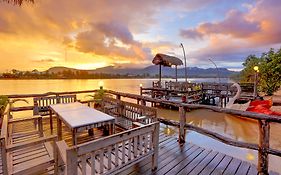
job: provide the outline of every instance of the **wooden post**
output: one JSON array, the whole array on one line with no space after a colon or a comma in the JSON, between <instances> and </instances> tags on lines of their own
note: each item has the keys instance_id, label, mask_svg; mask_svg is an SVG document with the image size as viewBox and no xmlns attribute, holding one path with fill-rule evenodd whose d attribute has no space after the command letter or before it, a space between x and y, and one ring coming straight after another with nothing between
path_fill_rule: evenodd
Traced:
<instances>
[{"instance_id":1,"label":"wooden post","mask_svg":"<svg viewBox=\"0 0 281 175\"><path fill-rule=\"evenodd\" d=\"M180 106L182 107L179 107L179 116L180 120L179 118L180 124L179 133L179 137L178 141L180 144L185 143L185 139L186 131L184 128L186 122L186 118L185 114L186 116L186 112L184 108L185 107Z\"/></svg>"},{"instance_id":2,"label":"wooden post","mask_svg":"<svg viewBox=\"0 0 281 175\"><path fill-rule=\"evenodd\" d=\"M43 138L43 126L42 117L39 117L38 120L38 130L41 138L42 136Z\"/></svg>"},{"instance_id":3,"label":"wooden post","mask_svg":"<svg viewBox=\"0 0 281 175\"><path fill-rule=\"evenodd\" d=\"M140 87L140 88L140 93L141 97L143 94L142 90L143 91L142 87Z\"/></svg>"},{"instance_id":4,"label":"wooden post","mask_svg":"<svg viewBox=\"0 0 281 175\"><path fill-rule=\"evenodd\" d=\"M268 166L269 160L268 155L269 145L270 129L270 125L268 121L263 120L259 120L259 141L258 158L258 171L260 175L268 175Z\"/></svg>"},{"instance_id":5,"label":"wooden post","mask_svg":"<svg viewBox=\"0 0 281 175\"><path fill-rule=\"evenodd\" d=\"M142 106L146 106L146 104L145 100L141 100L141 104Z\"/></svg>"},{"instance_id":6,"label":"wooden post","mask_svg":"<svg viewBox=\"0 0 281 175\"><path fill-rule=\"evenodd\" d=\"M68 149L70 150L66 150L66 156L67 160L66 167L66 174L78 175L76 174L78 174L77 161L77 153L75 149Z\"/></svg>"},{"instance_id":7,"label":"wooden post","mask_svg":"<svg viewBox=\"0 0 281 175\"><path fill-rule=\"evenodd\" d=\"M159 143L159 129L160 125L159 122L155 124L155 128L153 132L153 148L154 152L152 156L152 170L156 170L157 169L158 159Z\"/></svg>"},{"instance_id":8,"label":"wooden post","mask_svg":"<svg viewBox=\"0 0 281 175\"><path fill-rule=\"evenodd\" d=\"M120 95L116 95L116 98L117 100L121 100L121 96Z\"/></svg>"}]
</instances>

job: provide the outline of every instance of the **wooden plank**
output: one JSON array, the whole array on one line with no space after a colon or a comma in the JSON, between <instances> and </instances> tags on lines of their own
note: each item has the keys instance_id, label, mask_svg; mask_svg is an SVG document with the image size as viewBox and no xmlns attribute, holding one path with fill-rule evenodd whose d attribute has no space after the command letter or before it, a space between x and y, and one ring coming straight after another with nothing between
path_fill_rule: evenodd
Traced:
<instances>
[{"instance_id":1,"label":"wooden plank","mask_svg":"<svg viewBox=\"0 0 281 175\"><path fill-rule=\"evenodd\" d=\"M247 175L248 171L250 168L251 164L249 162L243 161L242 162L239 167L236 173L238 175Z\"/></svg>"},{"instance_id":2,"label":"wooden plank","mask_svg":"<svg viewBox=\"0 0 281 175\"><path fill-rule=\"evenodd\" d=\"M225 169L224 174L227 174L232 175L232 174L234 175L238 169L242 161L235 158L233 158L231 162L229 164L227 168Z\"/></svg>"},{"instance_id":3,"label":"wooden plank","mask_svg":"<svg viewBox=\"0 0 281 175\"><path fill-rule=\"evenodd\" d=\"M203 159L209 155L211 151L209 150L207 150L205 149L186 166L178 173L181 174L189 174L189 172L193 170Z\"/></svg>"},{"instance_id":4,"label":"wooden plank","mask_svg":"<svg viewBox=\"0 0 281 175\"><path fill-rule=\"evenodd\" d=\"M188 152L186 153L188 154L183 154L183 157L182 158L177 160L176 158L177 163L178 164L176 164L172 167L166 170L168 171L167 174L176 174L180 171L187 165L195 158L199 155L204 151L204 149L196 146L192 149L195 149Z\"/></svg>"},{"instance_id":5,"label":"wooden plank","mask_svg":"<svg viewBox=\"0 0 281 175\"><path fill-rule=\"evenodd\" d=\"M210 174L218 165L225 156L224 154L220 153L218 153L214 159L205 167L204 168L202 172L201 171L200 175Z\"/></svg>"},{"instance_id":6,"label":"wooden plank","mask_svg":"<svg viewBox=\"0 0 281 175\"><path fill-rule=\"evenodd\" d=\"M251 165L247 174L248 175L257 175L258 173L257 168L255 166Z\"/></svg>"},{"instance_id":7,"label":"wooden plank","mask_svg":"<svg viewBox=\"0 0 281 175\"><path fill-rule=\"evenodd\" d=\"M229 164L233 158L229 156L226 155L215 169L211 174L212 175L219 175L223 174L224 171Z\"/></svg>"},{"instance_id":8,"label":"wooden plank","mask_svg":"<svg viewBox=\"0 0 281 175\"><path fill-rule=\"evenodd\" d=\"M198 149L199 147L193 145L189 145L185 147L178 150L179 151L174 152L169 156L163 159L160 159L159 166L157 170L157 174L162 174L169 171L171 169L183 160L188 156Z\"/></svg>"},{"instance_id":9,"label":"wooden plank","mask_svg":"<svg viewBox=\"0 0 281 175\"><path fill-rule=\"evenodd\" d=\"M218 152L214 151L210 151L212 152L202 160L191 172L188 173L191 175L198 175L213 159L217 156Z\"/></svg>"}]
</instances>

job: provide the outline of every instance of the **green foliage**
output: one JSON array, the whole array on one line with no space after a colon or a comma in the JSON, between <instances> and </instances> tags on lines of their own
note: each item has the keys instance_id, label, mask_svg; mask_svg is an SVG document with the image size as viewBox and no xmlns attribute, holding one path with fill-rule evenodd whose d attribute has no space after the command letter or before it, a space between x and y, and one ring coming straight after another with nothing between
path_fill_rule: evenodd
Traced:
<instances>
[{"instance_id":1,"label":"green foliage","mask_svg":"<svg viewBox=\"0 0 281 175\"><path fill-rule=\"evenodd\" d=\"M275 53L274 49L271 49L267 52L262 54L261 58L254 55L252 55L248 56L243 64L244 68L241 72L241 82L254 82L254 74L255 76L254 66L259 66L258 81L259 90L266 93L267 95L271 95L279 89L281 85L281 49L280 49L276 52Z\"/></svg>"},{"instance_id":2,"label":"green foliage","mask_svg":"<svg viewBox=\"0 0 281 175\"><path fill-rule=\"evenodd\" d=\"M0 96L0 117L2 115L4 111L6 106L8 103L8 97L6 96Z\"/></svg>"}]
</instances>

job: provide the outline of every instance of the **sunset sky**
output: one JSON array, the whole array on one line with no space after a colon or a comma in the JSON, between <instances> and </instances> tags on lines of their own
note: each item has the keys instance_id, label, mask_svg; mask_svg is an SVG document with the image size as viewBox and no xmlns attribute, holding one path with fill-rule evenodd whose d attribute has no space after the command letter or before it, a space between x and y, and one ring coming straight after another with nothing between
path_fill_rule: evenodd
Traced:
<instances>
[{"instance_id":1,"label":"sunset sky","mask_svg":"<svg viewBox=\"0 0 281 175\"><path fill-rule=\"evenodd\" d=\"M20 7L0 1L0 72L7 71L12 69L29 70L35 69L45 70L53 66L63 66L84 69L92 69L112 65L117 65L127 67L144 67L150 65L155 54L159 52L176 56L182 59L183 55L180 43L184 44L187 56L187 65L206 68L213 67L212 63L207 59L211 58L220 67L238 70L242 68L242 63L248 54L255 54L259 55L271 48L280 48L281 38L281 0L151 0L35 0L35 4L25 3Z\"/></svg>"}]
</instances>

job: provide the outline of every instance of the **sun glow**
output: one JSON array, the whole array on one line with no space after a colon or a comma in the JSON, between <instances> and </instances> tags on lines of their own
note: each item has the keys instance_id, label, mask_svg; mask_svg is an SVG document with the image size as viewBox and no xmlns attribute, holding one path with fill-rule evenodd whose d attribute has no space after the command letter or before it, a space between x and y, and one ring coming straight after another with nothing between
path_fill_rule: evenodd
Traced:
<instances>
[{"instance_id":1,"label":"sun glow","mask_svg":"<svg viewBox=\"0 0 281 175\"><path fill-rule=\"evenodd\" d=\"M97 63L93 63L81 64L77 64L72 67L74 67L78 69L81 69L86 70L95 69L107 66L107 63L105 62L99 62Z\"/></svg>"}]
</instances>

